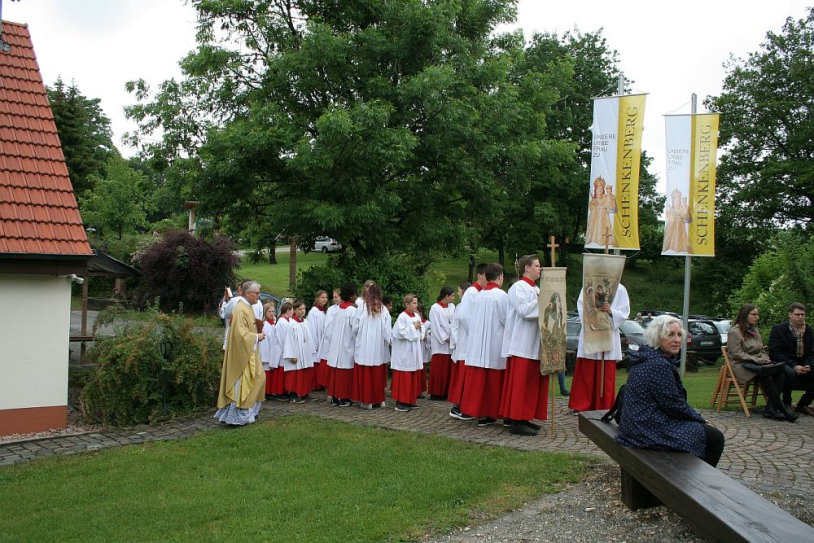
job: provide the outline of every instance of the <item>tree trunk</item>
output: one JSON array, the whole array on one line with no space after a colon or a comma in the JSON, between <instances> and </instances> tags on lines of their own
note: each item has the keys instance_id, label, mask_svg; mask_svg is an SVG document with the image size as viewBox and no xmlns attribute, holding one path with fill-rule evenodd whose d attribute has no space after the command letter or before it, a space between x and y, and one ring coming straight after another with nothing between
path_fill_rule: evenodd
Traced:
<instances>
[{"instance_id":1,"label":"tree trunk","mask_svg":"<svg viewBox=\"0 0 814 543\"><path fill-rule=\"evenodd\" d=\"M297 250L296 237L290 237L290 254L289 277L289 289L292 293L296 286L296 268Z\"/></svg>"},{"instance_id":2,"label":"tree trunk","mask_svg":"<svg viewBox=\"0 0 814 543\"><path fill-rule=\"evenodd\" d=\"M273 239L269 244L268 251L268 263L271 265L277 265L276 250L276 243Z\"/></svg>"},{"instance_id":3,"label":"tree trunk","mask_svg":"<svg viewBox=\"0 0 814 543\"><path fill-rule=\"evenodd\" d=\"M469 257L468 272L467 279L470 284L473 284L474 280L473 281L476 262L475 261L475 255L470 253Z\"/></svg>"}]
</instances>

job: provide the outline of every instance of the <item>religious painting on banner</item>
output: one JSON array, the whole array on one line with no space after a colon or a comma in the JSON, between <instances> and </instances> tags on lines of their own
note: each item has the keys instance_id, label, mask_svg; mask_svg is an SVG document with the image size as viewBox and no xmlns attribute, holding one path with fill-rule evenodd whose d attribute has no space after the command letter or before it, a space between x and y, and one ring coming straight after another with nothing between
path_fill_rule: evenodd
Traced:
<instances>
[{"instance_id":1,"label":"religious painting on banner","mask_svg":"<svg viewBox=\"0 0 814 543\"><path fill-rule=\"evenodd\" d=\"M583 282L580 296L581 306L579 310L581 314L583 335L583 349L586 355L609 351L613 350L613 335L612 318L609 313L601 310L604 303L612 304L624 269L625 257L620 255L611 255L587 253L583 255Z\"/></svg>"},{"instance_id":2,"label":"religious painting on banner","mask_svg":"<svg viewBox=\"0 0 814 543\"><path fill-rule=\"evenodd\" d=\"M548 375L561 371L565 371L566 351L566 321L567 309L565 304L566 296L566 268L542 268L541 272L538 316L539 322L541 342L541 357L540 371L542 375Z\"/></svg>"},{"instance_id":3,"label":"religious painting on banner","mask_svg":"<svg viewBox=\"0 0 814 543\"><path fill-rule=\"evenodd\" d=\"M714 256L715 227L714 223L717 143L719 114L697 114L693 115L673 115L665 117L667 156L665 219L664 237L662 255L705 256Z\"/></svg>"},{"instance_id":4,"label":"religious painting on banner","mask_svg":"<svg viewBox=\"0 0 814 543\"><path fill-rule=\"evenodd\" d=\"M594 113L592 129L592 151L588 217L585 238L585 249L602 249L606 247L612 249L636 250L640 248L638 226L638 195L642 132L646 95L626 95L594 99Z\"/></svg>"}]
</instances>

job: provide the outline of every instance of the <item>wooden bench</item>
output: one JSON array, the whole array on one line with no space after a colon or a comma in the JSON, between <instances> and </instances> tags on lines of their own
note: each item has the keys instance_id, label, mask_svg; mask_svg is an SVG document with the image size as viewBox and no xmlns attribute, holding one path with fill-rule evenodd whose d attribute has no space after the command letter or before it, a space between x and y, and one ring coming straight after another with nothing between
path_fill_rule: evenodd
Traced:
<instances>
[{"instance_id":1,"label":"wooden bench","mask_svg":"<svg viewBox=\"0 0 814 543\"><path fill-rule=\"evenodd\" d=\"M618 428L614 422L606 423L600 420L603 412L591 411L579 413L579 430L612 458L621 468L621 496L624 503L633 510L662 504L680 515L708 540L726 542L773 542L814 541L814 529L700 459L688 453L647 450L624 447L614 441Z\"/></svg>"}]
</instances>

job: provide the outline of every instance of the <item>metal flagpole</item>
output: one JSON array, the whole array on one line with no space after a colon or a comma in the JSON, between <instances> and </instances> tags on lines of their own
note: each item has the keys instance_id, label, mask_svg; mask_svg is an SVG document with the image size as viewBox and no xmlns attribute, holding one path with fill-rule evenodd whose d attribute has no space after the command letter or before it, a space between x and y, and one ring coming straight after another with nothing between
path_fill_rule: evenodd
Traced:
<instances>
[{"instance_id":1,"label":"metal flagpole","mask_svg":"<svg viewBox=\"0 0 814 543\"><path fill-rule=\"evenodd\" d=\"M685 257L684 288L684 293L682 315L682 326L686 334L689 335L688 326L688 320L690 297L691 267L691 257L688 253ZM680 359L680 374L683 379L686 372L687 344L687 338L685 337L682 344ZM691 112L693 116L697 113L697 94L693 93L691 97Z\"/></svg>"}]
</instances>

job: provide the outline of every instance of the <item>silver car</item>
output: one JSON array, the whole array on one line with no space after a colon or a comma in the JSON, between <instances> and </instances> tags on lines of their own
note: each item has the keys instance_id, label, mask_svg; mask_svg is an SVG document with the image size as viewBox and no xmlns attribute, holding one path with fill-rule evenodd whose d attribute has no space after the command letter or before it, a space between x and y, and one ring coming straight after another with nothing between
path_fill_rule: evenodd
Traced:
<instances>
[{"instance_id":1,"label":"silver car","mask_svg":"<svg viewBox=\"0 0 814 543\"><path fill-rule=\"evenodd\" d=\"M312 250L318 252L328 253L329 252L337 252L342 249L342 245L338 242L332 238L323 236L316 237L314 245Z\"/></svg>"}]
</instances>

